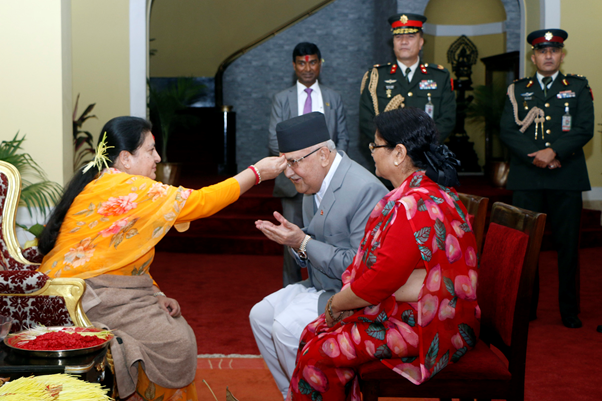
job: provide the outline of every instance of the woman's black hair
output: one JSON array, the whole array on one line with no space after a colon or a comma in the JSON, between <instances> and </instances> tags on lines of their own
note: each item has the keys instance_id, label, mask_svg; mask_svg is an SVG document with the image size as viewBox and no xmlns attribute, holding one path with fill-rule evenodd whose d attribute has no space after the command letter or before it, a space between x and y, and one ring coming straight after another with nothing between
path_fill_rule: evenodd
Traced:
<instances>
[{"instance_id":1,"label":"woman's black hair","mask_svg":"<svg viewBox=\"0 0 602 401\"><path fill-rule=\"evenodd\" d=\"M406 147L408 155L412 161L414 166L420 169L426 170L426 175L438 184L448 187L452 186L457 187L459 183L456 169L460 166L460 163L446 145L438 145L439 135L434 120L423 110L411 107L404 108L382 113L375 117L374 121L379 134L389 148L393 148L398 144L402 144Z\"/></svg>"},{"instance_id":2,"label":"woman's black hair","mask_svg":"<svg viewBox=\"0 0 602 401\"><path fill-rule=\"evenodd\" d=\"M143 143L145 139L145 133L153 130L150 122L144 119L136 117L124 116L114 118L107 122L102 129L99 139L99 143L106 132L106 143L108 147L106 155L109 159L108 166L112 167L122 150L134 154ZM71 205L75 199L85 187L89 183L97 177L99 173L98 166L94 166L84 173L84 168L78 169L66 187L61 199L53 211L39 239L38 250L44 255L50 252L54 246L64 219Z\"/></svg>"},{"instance_id":3,"label":"woman's black hair","mask_svg":"<svg viewBox=\"0 0 602 401\"><path fill-rule=\"evenodd\" d=\"M431 144L437 145L439 136L434 120L421 109L411 107L407 107L402 109L397 109L387 112L382 113L375 117L374 121L379 134L389 147L393 148L398 144L403 144L406 148L409 155L415 167L422 169L427 169L428 162L424 153L429 150Z\"/></svg>"}]
</instances>

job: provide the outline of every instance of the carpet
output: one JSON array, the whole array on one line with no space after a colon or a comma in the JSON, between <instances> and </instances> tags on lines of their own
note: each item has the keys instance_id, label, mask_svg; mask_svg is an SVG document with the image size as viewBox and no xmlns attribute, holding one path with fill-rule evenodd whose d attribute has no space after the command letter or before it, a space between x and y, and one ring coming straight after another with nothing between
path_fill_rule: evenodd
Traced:
<instances>
[{"instance_id":1,"label":"carpet","mask_svg":"<svg viewBox=\"0 0 602 401\"><path fill-rule=\"evenodd\" d=\"M181 306L183 315L194 330L197 338L198 354L259 354L248 320L249 313L254 304L260 301L266 296L282 287L282 256L214 255L183 253L169 253L157 252L151 268L151 274L161 289L167 296L177 299Z\"/></svg>"},{"instance_id":2,"label":"carpet","mask_svg":"<svg viewBox=\"0 0 602 401\"><path fill-rule=\"evenodd\" d=\"M248 314L252 306L266 295L281 287L281 256L209 255L198 254L158 253L150 271L162 290L179 301L184 315L197 335L199 354L259 354L248 323ZM530 323L525 388L525 401L563 401L567 400L586 401L598 401L602 399L602 387L599 379L602 375L602 334L596 332L596 326L602 324L602 298L599 293L602 286L602 247L580 249L581 265L581 318L584 326L580 329L568 329L562 325L558 308L558 278L555 251L542 252L540 258L541 286L538 319ZM227 361L223 358L200 358L197 385L200 400L215 400L202 380L206 379L220 401L225 400L226 386L241 401L266 400L280 400L276 386L262 359L247 359L230 357Z\"/></svg>"},{"instance_id":3,"label":"carpet","mask_svg":"<svg viewBox=\"0 0 602 401\"><path fill-rule=\"evenodd\" d=\"M282 401L282 397L263 359L259 358L225 358L198 358L196 381L198 401L212 401L216 400L222 401L226 400L226 387L239 401Z\"/></svg>"}]
</instances>

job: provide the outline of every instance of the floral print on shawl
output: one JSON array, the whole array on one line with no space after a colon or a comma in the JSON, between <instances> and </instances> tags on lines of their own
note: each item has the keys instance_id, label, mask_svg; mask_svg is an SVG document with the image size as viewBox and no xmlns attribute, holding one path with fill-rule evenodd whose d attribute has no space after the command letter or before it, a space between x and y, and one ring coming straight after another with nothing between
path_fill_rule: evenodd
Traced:
<instances>
[{"instance_id":1,"label":"floral print on shawl","mask_svg":"<svg viewBox=\"0 0 602 401\"><path fill-rule=\"evenodd\" d=\"M386 247L399 249L402 253L414 246L417 261L427 273L416 302L397 302L392 294L377 304L360 309L331 328L327 326L323 315L308 325L302 335L297 360L297 366L293 374L288 400L360 400L359 385L355 371L359 365L377 360L415 384L420 384L434 376L449 364L457 361L476 344L479 332L480 310L476 301L477 271L476 242L464 207L453 189L439 186L420 171L408 177L400 187L392 191L376 205L367 223L364 236L353 262L343 274L343 289L351 285L379 263L379 252ZM414 237L412 242L403 244L386 242L387 236L394 224L409 224ZM413 266L393 266L392 269L408 269L408 274L417 267Z\"/></svg>"},{"instance_id":2,"label":"floral print on shawl","mask_svg":"<svg viewBox=\"0 0 602 401\"><path fill-rule=\"evenodd\" d=\"M87 185L85 189L76 197L65 218L54 249L46 256L39 270L53 277L73 277L88 278L106 273L122 275L139 275L146 274L154 256L154 246L167 232L176 221L178 215L184 206L191 190L168 186L145 177L129 175L112 168L104 170L102 175Z\"/></svg>"}]
</instances>

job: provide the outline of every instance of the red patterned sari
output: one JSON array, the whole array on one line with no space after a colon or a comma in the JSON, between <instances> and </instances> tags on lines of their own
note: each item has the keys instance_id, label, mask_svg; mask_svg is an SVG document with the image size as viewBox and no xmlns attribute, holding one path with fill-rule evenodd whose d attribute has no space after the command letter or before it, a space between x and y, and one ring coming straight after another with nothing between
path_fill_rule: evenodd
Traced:
<instances>
[{"instance_id":1,"label":"red patterned sari","mask_svg":"<svg viewBox=\"0 0 602 401\"><path fill-rule=\"evenodd\" d=\"M344 288L350 286L354 293L373 305L357 310L353 314L331 328L326 325L324 314L307 326L302 336L296 366L289 391L288 400L361 400L355 367L374 360L378 360L416 385L422 383L435 375L449 364L455 362L476 344L479 332L480 310L476 300L477 269L476 244L465 209L454 190L436 184L420 170L407 178L400 187L392 191L377 204L367 223L364 236L355 259L343 275ZM405 283L414 269L426 269L426 276L416 302L397 302L393 293Z\"/></svg>"}]
</instances>

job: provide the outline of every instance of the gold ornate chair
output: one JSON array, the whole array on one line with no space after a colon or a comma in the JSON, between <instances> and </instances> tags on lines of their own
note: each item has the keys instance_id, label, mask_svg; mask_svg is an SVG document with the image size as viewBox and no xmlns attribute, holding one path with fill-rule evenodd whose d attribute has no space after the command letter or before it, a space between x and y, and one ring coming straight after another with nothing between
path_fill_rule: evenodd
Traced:
<instances>
[{"instance_id":1,"label":"gold ornate chair","mask_svg":"<svg viewBox=\"0 0 602 401\"><path fill-rule=\"evenodd\" d=\"M78 278L51 278L37 271L38 263L33 263L25 258L16 237L15 222L21 187L21 179L18 170L10 164L0 160L0 271L0 314L14 318L11 331L18 331L38 323L48 326L71 325L86 327L92 326L81 307L81 298L85 290L85 281ZM30 249L26 254L35 256L35 251Z\"/></svg>"}]
</instances>

